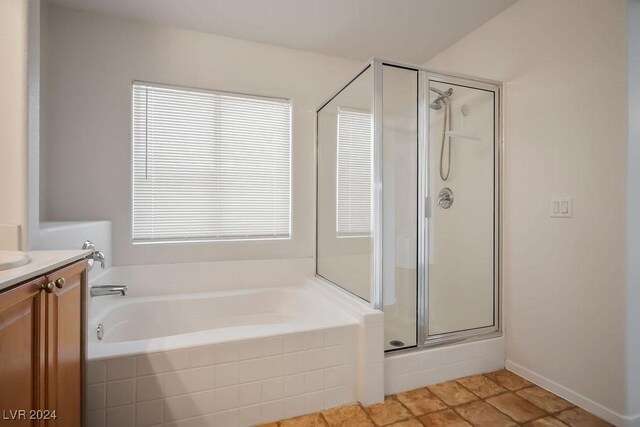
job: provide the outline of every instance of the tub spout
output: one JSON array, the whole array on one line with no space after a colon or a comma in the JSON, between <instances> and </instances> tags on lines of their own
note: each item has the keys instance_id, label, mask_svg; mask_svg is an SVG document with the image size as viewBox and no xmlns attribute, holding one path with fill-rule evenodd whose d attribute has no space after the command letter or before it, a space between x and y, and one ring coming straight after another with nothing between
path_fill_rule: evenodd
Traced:
<instances>
[{"instance_id":1,"label":"tub spout","mask_svg":"<svg viewBox=\"0 0 640 427\"><path fill-rule=\"evenodd\" d=\"M112 295L117 295L126 296L128 289L126 285L102 285L98 286L90 286L90 293L91 297L103 296Z\"/></svg>"}]
</instances>

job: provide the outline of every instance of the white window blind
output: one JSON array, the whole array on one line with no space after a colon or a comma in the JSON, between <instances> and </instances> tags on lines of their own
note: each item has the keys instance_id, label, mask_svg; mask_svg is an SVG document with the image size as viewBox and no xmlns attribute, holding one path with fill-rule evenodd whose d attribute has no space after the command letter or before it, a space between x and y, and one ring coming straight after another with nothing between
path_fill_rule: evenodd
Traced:
<instances>
[{"instance_id":1,"label":"white window blind","mask_svg":"<svg viewBox=\"0 0 640 427\"><path fill-rule=\"evenodd\" d=\"M371 232L371 194L372 172L372 115L368 112L342 108L338 110L337 141L337 237L350 237L369 236Z\"/></svg>"},{"instance_id":2,"label":"white window blind","mask_svg":"<svg viewBox=\"0 0 640 427\"><path fill-rule=\"evenodd\" d=\"M285 238L290 238L290 194L291 104L288 100L177 88L134 82L133 88L133 242Z\"/></svg>"}]
</instances>

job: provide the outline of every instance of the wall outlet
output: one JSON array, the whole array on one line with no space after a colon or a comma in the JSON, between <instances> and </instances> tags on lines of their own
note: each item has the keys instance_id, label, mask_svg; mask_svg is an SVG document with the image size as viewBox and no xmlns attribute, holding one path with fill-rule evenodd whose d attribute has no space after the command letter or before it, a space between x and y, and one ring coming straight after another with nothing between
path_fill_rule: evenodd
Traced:
<instances>
[{"instance_id":1,"label":"wall outlet","mask_svg":"<svg viewBox=\"0 0 640 427\"><path fill-rule=\"evenodd\" d=\"M552 199L551 204L551 217L556 218L568 218L572 217L572 199L569 197L561 197Z\"/></svg>"}]
</instances>

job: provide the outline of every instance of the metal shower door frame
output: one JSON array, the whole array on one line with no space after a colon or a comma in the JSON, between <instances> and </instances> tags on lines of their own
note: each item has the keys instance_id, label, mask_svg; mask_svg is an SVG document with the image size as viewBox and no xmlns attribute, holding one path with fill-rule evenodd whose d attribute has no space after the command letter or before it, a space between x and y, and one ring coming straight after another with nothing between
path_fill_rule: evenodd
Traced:
<instances>
[{"instance_id":1,"label":"metal shower door frame","mask_svg":"<svg viewBox=\"0 0 640 427\"><path fill-rule=\"evenodd\" d=\"M421 69L419 80L419 140L418 144L419 166L419 181L418 226L418 348L440 345L448 343L484 339L502 335L501 287L502 283L501 265L502 191L503 150L502 127L502 82L468 77L458 76ZM494 101L494 113L493 117L494 135L494 210L493 223L494 233L493 256L493 324L488 326L433 335L429 335L429 229L431 197L430 190L430 162L429 87L431 82L445 83L492 92Z\"/></svg>"}]
</instances>

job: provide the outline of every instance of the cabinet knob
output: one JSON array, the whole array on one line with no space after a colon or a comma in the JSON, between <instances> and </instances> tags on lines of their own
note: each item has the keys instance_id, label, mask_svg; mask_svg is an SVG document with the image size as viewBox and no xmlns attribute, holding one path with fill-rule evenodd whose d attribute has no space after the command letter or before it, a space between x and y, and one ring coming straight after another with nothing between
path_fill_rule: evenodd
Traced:
<instances>
[{"instance_id":1,"label":"cabinet knob","mask_svg":"<svg viewBox=\"0 0 640 427\"><path fill-rule=\"evenodd\" d=\"M59 289L62 289L64 286L66 282L64 278L60 277L62 278L58 278L55 282L55 286Z\"/></svg>"},{"instance_id":2,"label":"cabinet knob","mask_svg":"<svg viewBox=\"0 0 640 427\"><path fill-rule=\"evenodd\" d=\"M47 282L49 283L44 283L41 285L41 289L45 291L47 293L52 293L54 289L54 283L52 282Z\"/></svg>"}]
</instances>

